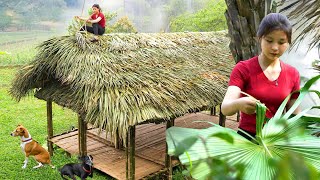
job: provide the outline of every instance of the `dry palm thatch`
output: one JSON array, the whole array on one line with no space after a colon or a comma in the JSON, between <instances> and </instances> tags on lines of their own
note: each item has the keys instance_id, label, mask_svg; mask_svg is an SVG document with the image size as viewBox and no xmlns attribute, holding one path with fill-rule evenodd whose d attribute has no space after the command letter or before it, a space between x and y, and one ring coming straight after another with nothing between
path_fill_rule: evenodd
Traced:
<instances>
[{"instance_id":1,"label":"dry palm thatch","mask_svg":"<svg viewBox=\"0 0 320 180\"><path fill-rule=\"evenodd\" d=\"M280 4L284 7L279 11L282 12L289 12L289 18L297 21L294 25L299 35L297 39L292 43L296 45L309 35L312 36L312 40L310 45L310 49L316 46L320 47L320 43L319 45L320 39L320 1L318 0L289 0L291 1L282 0Z\"/></svg>"},{"instance_id":2,"label":"dry palm thatch","mask_svg":"<svg viewBox=\"0 0 320 180\"><path fill-rule=\"evenodd\" d=\"M120 137L125 139L128 126L146 122L155 122L180 116L186 113L199 111L217 105L221 102L227 87L228 76L234 64L229 55L228 40L225 32L208 32L204 33L160 33L148 34L144 33L138 34L108 34L100 37L99 43L88 42L88 38L79 33L75 36L65 36L52 38L42 43L33 62L21 69L14 80L10 91L12 96L18 100L29 93L35 92L35 97L46 100L50 99L58 104L69 108L85 116L85 120L97 127L105 129L113 135L118 130Z\"/></svg>"}]
</instances>

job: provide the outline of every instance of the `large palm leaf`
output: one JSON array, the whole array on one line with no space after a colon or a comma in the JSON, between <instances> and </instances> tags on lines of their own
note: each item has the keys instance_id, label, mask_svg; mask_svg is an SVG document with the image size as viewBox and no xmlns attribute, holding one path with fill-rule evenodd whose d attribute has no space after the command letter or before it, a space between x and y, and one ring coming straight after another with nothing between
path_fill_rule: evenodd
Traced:
<instances>
[{"instance_id":1,"label":"large palm leaf","mask_svg":"<svg viewBox=\"0 0 320 180\"><path fill-rule=\"evenodd\" d=\"M290 98L290 95L285 99L275 115L264 126L265 120L265 106L261 104L257 104L257 136L250 141L237 134L236 131L216 125L207 129L200 130L177 127L172 127L167 130L168 153L171 155L178 155L181 163L186 165L191 170L191 175L197 179L206 179L210 172L210 168L208 164L208 159L213 158L223 159L233 166L241 164L245 166L244 179L271 179L275 177L277 171L276 166L270 166L268 161L281 159L285 157L287 153L296 153L304 157L305 161L312 166L319 172L320 170L320 138L312 136L306 131L300 131L305 129L307 121L315 121L319 122L320 117L310 117L304 116L308 110L315 107L308 108L297 115L292 115L293 110L301 103L307 92L315 92L319 95L318 91L308 90L311 86L320 76L320 75L309 80L300 91L300 95L291 109L284 113L285 106ZM294 177L296 173L291 171L289 177Z\"/></svg>"},{"instance_id":2,"label":"large palm leaf","mask_svg":"<svg viewBox=\"0 0 320 180\"><path fill-rule=\"evenodd\" d=\"M319 44L320 40L320 1L318 0L282 0L280 4L282 7L280 11L281 12L287 12L290 19L294 21L295 22L294 26L299 35L298 34L298 38L294 41L295 46L296 45L308 36L311 36L312 42L311 40L310 48L317 46L320 48Z\"/></svg>"}]
</instances>

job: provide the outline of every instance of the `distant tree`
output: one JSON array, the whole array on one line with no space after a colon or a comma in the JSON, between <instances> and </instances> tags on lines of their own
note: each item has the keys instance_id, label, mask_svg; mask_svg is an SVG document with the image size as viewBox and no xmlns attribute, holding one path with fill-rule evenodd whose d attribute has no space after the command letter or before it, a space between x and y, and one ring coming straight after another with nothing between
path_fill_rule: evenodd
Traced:
<instances>
[{"instance_id":1,"label":"distant tree","mask_svg":"<svg viewBox=\"0 0 320 180\"><path fill-rule=\"evenodd\" d=\"M182 17L177 19L177 21L184 21L183 19L183 15L186 16L193 16L190 14L193 14L199 11L209 4L212 0L168 0L165 4L163 8L166 15L166 23L164 24L167 24L166 31L171 31L170 26L171 22L175 20L178 16L182 16ZM173 31L177 31L177 28L176 30Z\"/></svg>"},{"instance_id":2,"label":"distant tree","mask_svg":"<svg viewBox=\"0 0 320 180\"><path fill-rule=\"evenodd\" d=\"M174 32L179 31L201 31L199 32L208 31L215 31L220 30L227 29L226 21L224 16L223 13L226 9L226 5L224 1L222 0L211 0L206 3L206 8L202 9L199 11L194 13L190 13L188 12L181 15L177 17L172 19L170 23L170 30Z\"/></svg>"},{"instance_id":3,"label":"distant tree","mask_svg":"<svg viewBox=\"0 0 320 180\"><path fill-rule=\"evenodd\" d=\"M107 29L107 33L117 33L121 32L122 33L133 33L137 32L137 31L133 24L129 19L127 16L125 16L121 18L111 26L108 28Z\"/></svg>"}]
</instances>

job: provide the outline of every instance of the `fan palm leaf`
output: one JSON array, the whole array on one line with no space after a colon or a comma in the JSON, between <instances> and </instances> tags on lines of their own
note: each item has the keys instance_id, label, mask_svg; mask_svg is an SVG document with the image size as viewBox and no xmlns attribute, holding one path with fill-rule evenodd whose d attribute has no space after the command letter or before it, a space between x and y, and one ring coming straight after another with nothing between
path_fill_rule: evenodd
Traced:
<instances>
[{"instance_id":1,"label":"fan palm leaf","mask_svg":"<svg viewBox=\"0 0 320 180\"><path fill-rule=\"evenodd\" d=\"M265 123L265 111L266 107L263 104L257 103L257 136L250 141L239 135L236 131L216 125L207 129L200 130L177 127L172 127L167 130L168 154L179 156L181 163L186 165L190 170L190 161L194 164L200 164L202 168L207 168L199 162L205 161L209 158L216 158L224 160L232 166L243 164L246 168L242 179L273 179L277 173L277 167L269 165L270 161L284 158L289 153L296 153L304 157L305 161L312 166L319 172L320 170L320 138L312 136L304 130L308 121L313 121L320 122L320 117L311 117L305 116L306 112L312 108L320 108L316 106L309 108L296 115L292 115L293 111L302 101L307 92L315 92L319 95L318 91L309 90L312 84L320 78L320 74L308 81L301 90L298 98L293 106L285 113L283 113L286 105L291 95L284 100L274 117ZM191 175L197 179L206 179L210 172L208 169L192 168ZM289 175L290 179L294 178L294 172L291 171ZM221 134L226 134L225 138L221 138ZM195 136L199 140L194 140ZM232 136L232 141L228 140Z\"/></svg>"}]
</instances>

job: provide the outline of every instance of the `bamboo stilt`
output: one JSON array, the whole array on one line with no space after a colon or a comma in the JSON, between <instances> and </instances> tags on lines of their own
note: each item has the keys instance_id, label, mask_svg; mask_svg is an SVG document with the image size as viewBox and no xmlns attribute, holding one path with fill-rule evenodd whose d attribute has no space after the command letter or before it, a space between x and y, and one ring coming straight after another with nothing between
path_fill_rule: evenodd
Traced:
<instances>
[{"instance_id":1,"label":"bamboo stilt","mask_svg":"<svg viewBox=\"0 0 320 180\"><path fill-rule=\"evenodd\" d=\"M130 131L127 132L126 141L126 146L125 150L126 156L126 179L128 180L129 178L129 164L128 166L129 162L129 149L128 151L129 145L128 147L129 142L127 141L129 141Z\"/></svg>"},{"instance_id":2,"label":"bamboo stilt","mask_svg":"<svg viewBox=\"0 0 320 180\"><path fill-rule=\"evenodd\" d=\"M87 154L87 144L86 140L87 132L87 125L85 121L84 120L83 116L79 114L78 117L78 135L79 151L79 155L80 157L88 155Z\"/></svg>"},{"instance_id":3,"label":"bamboo stilt","mask_svg":"<svg viewBox=\"0 0 320 180\"><path fill-rule=\"evenodd\" d=\"M52 102L53 101L49 100L47 102L47 132L48 134L47 139L47 143L48 149L50 156L53 156L53 144L50 140L53 136L53 130L52 113Z\"/></svg>"},{"instance_id":4,"label":"bamboo stilt","mask_svg":"<svg viewBox=\"0 0 320 180\"><path fill-rule=\"evenodd\" d=\"M172 158L169 154L168 156L168 146L166 143L166 151L165 162L165 166L168 171L167 170L168 176L168 180L172 180ZM174 119L171 120L166 122L166 130L171 127L174 126Z\"/></svg>"},{"instance_id":5,"label":"bamboo stilt","mask_svg":"<svg viewBox=\"0 0 320 180\"><path fill-rule=\"evenodd\" d=\"M129 126L129 132L130 136L129 137L129 147L130 153L129 151L130 158L129 156L130 161L129 172L129 178L130 180L134 180L135 178L135 129L136 129L135 125L133 126Z\"/></svg>"}]
</instances>

